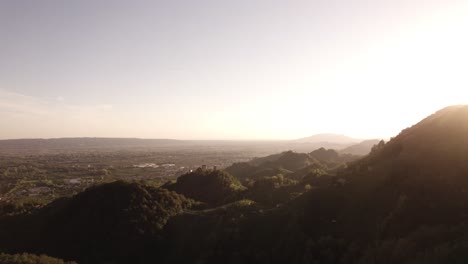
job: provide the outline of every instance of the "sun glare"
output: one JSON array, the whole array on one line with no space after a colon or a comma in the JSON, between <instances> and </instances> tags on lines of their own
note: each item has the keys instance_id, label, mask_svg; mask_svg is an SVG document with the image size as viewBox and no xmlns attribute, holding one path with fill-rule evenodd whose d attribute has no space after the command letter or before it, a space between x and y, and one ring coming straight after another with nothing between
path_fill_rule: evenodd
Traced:
<instances>
[{"instance_id":1,"label":"sun glare","mask_svg":"<svg viewBox=\"0 0 468 264\"><path fill-rule=\"evenodd\" d=\"M372 120L387 119L386 124L391 123L391 126L377 126L373 122L360 123L360 131L355 130L356 134L367 132L371 135L386 135L390 136L397 132L396 128L403 128L444 107L456 104L468 104L468 77L466 73L468 69L468 36L465 32L468 27L468 4L451 9L443 10L426 20L391 33L383 38L379 38L373 42L362 52L355 54L343 61L333 68L321 84L331 90L339 91L338 105L347 105L349 110L357 116L368 116Z\"/></svg>"}]
</instances>

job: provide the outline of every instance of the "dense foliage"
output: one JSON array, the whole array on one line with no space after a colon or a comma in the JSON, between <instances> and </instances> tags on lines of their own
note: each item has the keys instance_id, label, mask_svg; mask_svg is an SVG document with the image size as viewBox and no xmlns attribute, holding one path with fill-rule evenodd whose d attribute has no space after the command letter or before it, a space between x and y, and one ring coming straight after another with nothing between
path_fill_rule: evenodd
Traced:
<instances>
[{"instance_id":1,"label":"dense foliage","mask_svg":"<svg viewBox=\"0 0 468 264\"><path fill-rule=\"evenodd\" d=\"M319 149L310 153L286 152L233 165L226 171L201 169L183 175L175 182L168 183L161 188L118 182L91 188L71 198L58 200L43 208L22 213L12 209L0 217L0 251L11 253L32 252L87 263L339 263L379 264L404 263L411 264L468 263L468 106L459 106L445 109L429 117L386 143L382 141L375 145L369 155L357 161L353 156L341 155L332 150Z\"/></svg>"},{"instance_id":2,"label":"dense foliage","mask_svg":"<svg viewBox=\"0 0 468 264\"><path fill-rule=\"evenodd\" d=\"M43 255L37 256L39 255L27 254L28 253L10 255L8 254L0 253L0 263L5 264L77 264L74 262L65 262L62 260Z\"/></svg>"},{"instance_id":3,"label":"dense foliage","mask_svg":"<svg viewBox=\"0 0 468 264\"><path fill-rule=\"evenodd\" d=\"M295 180L300 180L309 173L317 169L320 169L325 171L334 172L344 164L358 159L360 157L346 154L341 155L334 150L321 148L308 153L298 153L291 151L282 152L282 153L260 158L256 158L248 162L236 163L226 169L226 171L239 179L244 183L257 180L266 177L271 177L280 174Z\"/></svg>"},{"instance_id":4,"label":"dense foliage","mask_svg":"<svg viewBox=\"0 0 468 264\"><path fill-rule=\"evenodd\" d=\"M149 245L158 241L160 232L169 219L195 204L195 202L173 192L160 188L148 187L133 183L116 182L90 188L72 198L64 198L56 201L34 214L4 217L0 224L0 234L2 238L9 238L0 240L0 249L9 252L17 252L22 251L36 253L45 253L67 259L96 262L117 259L121 261L128 261L146 250Z\"/></svg>"},{"instance_id":5,"label":"dense foliage","mask_svg":"<svg viewBox=\"0 0 468 264\"><path fill-rule=\"evenodd\" d=\"M237 200L241 197L240 193L244 188L237 179L224 171L216 170L208 170L200 168L192 172L180 176L175 183L163 185L163 187L181 194L198 201L204 202L210 205L220 205Z\"/></svg>"}]
</instances>

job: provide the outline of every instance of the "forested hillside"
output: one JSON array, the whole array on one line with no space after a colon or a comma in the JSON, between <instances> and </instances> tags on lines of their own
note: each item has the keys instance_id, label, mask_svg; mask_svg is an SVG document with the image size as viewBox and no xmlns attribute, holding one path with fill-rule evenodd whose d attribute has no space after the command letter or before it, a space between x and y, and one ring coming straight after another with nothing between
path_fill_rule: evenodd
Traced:
<instances>
[{"instance_id":1,"label":"forested hillside","mask_svg":"<svg viewBox=\"0 0 468 264\"><path fill-rule=\"evenodd\" d=\"M285 152L232 165L225 170L199 169L182 175L177 179L158 188L120 181L90 188L72 197L57 200L43 208L33 208L17 213L5 209L0 218L0 251L12 254L27 252L47 255L80 263L344 263L380 264L408 263L467 263L468 257L468 106L454 106L442 110L403 131L388 142L381 141L372 147L371 153L363 158L340 154L333 150L319 149L309 153Z\"/></svg>"}]
</instances>

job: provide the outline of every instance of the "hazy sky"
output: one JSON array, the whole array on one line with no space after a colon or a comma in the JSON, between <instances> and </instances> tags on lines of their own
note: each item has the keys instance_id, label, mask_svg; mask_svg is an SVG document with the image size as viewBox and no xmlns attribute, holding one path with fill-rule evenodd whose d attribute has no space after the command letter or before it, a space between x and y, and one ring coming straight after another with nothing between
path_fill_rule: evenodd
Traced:
<instances>
[{"instance_id":1,"label":"hazy sky","mask_svg":"<svg viewBox=\"0 0 468 264\"><path fill-rule=\"evenodd\" d=\"M306 0L243 0L99 1L1 0L0 8L0 138L96 136L192 139L292 139L325 132L341 133L360 138L390 137L442 107L453 104L468 103L468 1L442 0Z\"/></svg>"}]
</instances>

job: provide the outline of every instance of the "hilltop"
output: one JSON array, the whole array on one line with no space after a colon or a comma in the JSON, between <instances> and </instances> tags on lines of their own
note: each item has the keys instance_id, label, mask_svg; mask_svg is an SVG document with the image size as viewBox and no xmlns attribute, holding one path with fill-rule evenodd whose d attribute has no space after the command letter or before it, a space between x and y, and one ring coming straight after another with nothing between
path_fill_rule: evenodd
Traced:
<instances>
[{"instance_id":1,"label":"hilltop","mask_svg":"<svg viewBox=\"0 0 468 264\"><path fill-rule=\"evenodd\" d=\"M373 139L371 140L366 140L354 145L345 148L340 150L339 152L342 153L347 154L358 155L363 156L369 154L373 146L378 144L381 141L378 139Z\"/></svg>"},{"instance_id":2,"label":"hilltop","mask_svg":"<svg viewBox=\"0 0 468 264\"><path fill-rule=\"evenodd\" d=\"M453 106L441 110L402 132L388 142L381 141L372 147L370 153L362 158L323 148L307 153L287 151L234 164L225 171L200 169L181 175L177 181L167 183L159 188L133 183L116 182L91 188L70 198L57 200L45 207L26 214L0 216L0 236L10 238L0 241L0 249L10 254L25 252L48 255L82 263L146 263L150 262L167 263L352 263L360 264L427 263L466 263L468 259L468 176L468 106Z\"/></svg>"},{"instance_id":3,"label":"hilltop","mask_svg":"<svg viewBox=\"0 0 468 264\"><path fill-rule=\"evenodd\" d=\"M166 223L170 218L197 204L196 202L174 192L161 188L155 188L134 183L119 181L90 188L70 198L60 198L47 206L28 215L19 215L0 218L0 233L3 238L0 242L0 249L17 253L28 252L41 254L45 253L65 259L75 259L82 263L100 263L117 259L123 263L138 262L138 256L144 252L148 243L157 243L157 239Z\"/></svg>"},{"instance_id":4,"label":"hilltop","mask_svg":"<svg viewBox=\"0 0 468 264\"><path fill-rule=\"evenodd\" d=\"M241 197L240 193L245 187L235 178L224 171L216 170L206 170L200 168L194 171L184 174L177 178L176 182L172 183L168 183L163 186L165 188L176 192L190 198L212 205L220 205L236 201Z\"/></svg>"}]
</instances>

